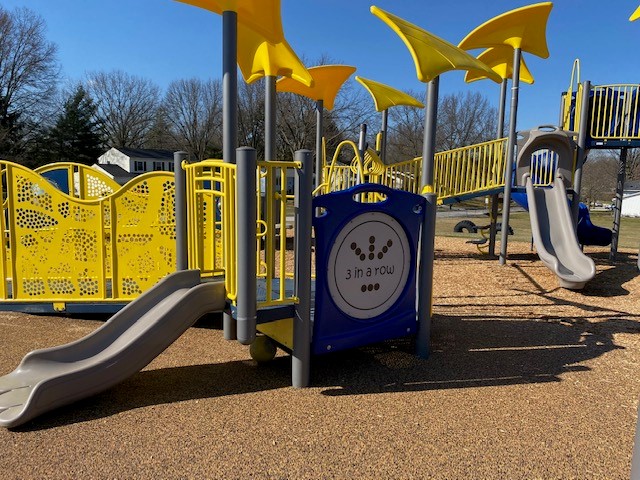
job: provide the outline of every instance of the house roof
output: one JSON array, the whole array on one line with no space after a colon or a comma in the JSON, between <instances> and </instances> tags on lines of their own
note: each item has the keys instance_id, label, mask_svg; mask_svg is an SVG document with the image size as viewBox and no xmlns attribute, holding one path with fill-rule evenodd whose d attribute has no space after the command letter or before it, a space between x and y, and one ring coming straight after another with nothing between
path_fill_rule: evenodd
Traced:
<instances>
[{"instance_id":1,"label":"house roof","mask_svg":"<svg viewBox=\"0 0 640 480\"><path fill-rule=\"evenodd\" d=\"M131 158L161 159L162 160L173 160L174 156L174 152L170 150L152 149L138 149L122 147L116 147L116 149L125 155Z\"/></svg>"},{"instance_id":2,"label":"house roof","mask_svg":"<svg viewBox=\"0 0 640 480\"><path fill-rule=\"evenodd\" d=\"M631 191L640 190L640 181L627 181L624 187L625 191Z\"/></svg>"},{"instance_id":3,"label":"house roof","mask_svg":"<svg viewBox=\"0 0 640 480\"><path fill-rule=\"evenodd\" d=\"M128 172L118 165L112 164L97 164L93 167L97 167L103 170L113 177L126 178L134 178L137 174Z\"/></svg>"}]
</instances>

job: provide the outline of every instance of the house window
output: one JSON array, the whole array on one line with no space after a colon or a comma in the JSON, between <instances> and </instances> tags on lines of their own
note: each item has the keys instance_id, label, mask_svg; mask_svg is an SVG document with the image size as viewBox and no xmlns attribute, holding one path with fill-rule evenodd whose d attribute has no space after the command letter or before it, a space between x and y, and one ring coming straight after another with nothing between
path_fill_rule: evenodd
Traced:
<instances>
[{"instance_id":1,"label":"house window","mask_svg":"<svg viewBox=\"0 0 640 480\"><path fill-rule=\"evenodd\" d=\"M146 171L146 167L145 162L141 161L135 161L134 166L134 171L137 172L142 172Z\"/></svg>"},{"instance_id":2,"label":"house window","mask_svg":"<svg viewBox=\"0 0 640 480\"><path fill-rule=\"evenodd\" d=\"M154 161L153 164L153 171L160 171L164 170L164 162L158 161Z\"/></svg>"}]
</instances>

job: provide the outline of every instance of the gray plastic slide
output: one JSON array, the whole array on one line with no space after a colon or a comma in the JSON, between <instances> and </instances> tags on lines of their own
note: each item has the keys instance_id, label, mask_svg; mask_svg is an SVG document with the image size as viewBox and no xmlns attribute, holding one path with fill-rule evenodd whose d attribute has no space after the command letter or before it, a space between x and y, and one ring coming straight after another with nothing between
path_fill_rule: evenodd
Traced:
<instances>
[{"instance_id":1,"label":"gray plastic slide","mask_svg":"<svg viewBox=\"0 0 640 480\"><path fill-rule=\"evenodd\" d=\"M223 310L226 299L223 281L201 283L199 270L188 270L175 273L166 277L153 287L121 310L94 332L79 340L62 346L33 351L27 355L13 372L0 378L0 426L13 427L20 425L43 413L105 390L129 377L143 368L177 339L204 314Z\"/></svg>"},{"instance_id":2,"label":"gray plastic slide","mask_svg":"<svg viewBox=\"0 0 640 480\"><path fill-rule=\"evenodd\" d=\"M592 259L586 256L580 249L569 208L565 186L561 176L556 176L553 187L549 188L533 187L530 176L526 174L526 188L533 238L539 257L548 268L557 275L561 287L575 290L582 289L586 283L595 277L595 265Z\"/></svg>"}]
</instances>

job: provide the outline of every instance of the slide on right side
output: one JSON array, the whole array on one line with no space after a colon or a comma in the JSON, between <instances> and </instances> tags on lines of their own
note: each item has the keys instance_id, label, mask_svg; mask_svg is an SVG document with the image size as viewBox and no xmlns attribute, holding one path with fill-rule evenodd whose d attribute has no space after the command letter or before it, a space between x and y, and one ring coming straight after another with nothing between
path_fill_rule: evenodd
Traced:
<instances>
[{"instance_id":1,"label":"slide on right side","mask_svg":"<svg viewBox=\"0 0 640 480\"><path fill-rule=\"evenodd\" d=\"M545 265L557 275L561 287L575 290L582 289L586 283L595 277L595 263L582 252L579 246L567 200L566 190L561 176L555 177L553 188L534 187L530 176L526 175L526 188L533 239L539 256Z\"/></svg>"},{"instance_id":2,"label":"slide on right side","mask_svg":"<svg viewBox=\"0 0 640 480\"><path fill-rule=\"evenodd\" d=\"M189 270L175 273L166 277L149 290L117 313L101 327L82 339L65 345L34 351L28 354L14 371L0 378L0 426L11 428L20 425L45 412L103 391L120 382L142 369L177 339L204 314L224 310L226 297L223 281L201 283L199 270Z\"/></svg>"}]
</instances>

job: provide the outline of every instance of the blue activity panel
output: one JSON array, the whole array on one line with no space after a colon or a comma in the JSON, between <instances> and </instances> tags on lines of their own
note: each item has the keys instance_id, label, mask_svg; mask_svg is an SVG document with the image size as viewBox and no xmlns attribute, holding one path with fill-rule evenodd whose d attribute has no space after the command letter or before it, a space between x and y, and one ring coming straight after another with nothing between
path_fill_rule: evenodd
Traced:
<instances>
[{"instance_id":1,"label":"blue activity panel","mask_svg":"<svg viewBox=\"0 0 640 480\"><path fill-rule=\"evenodd\" d=\"M312 346L313 354L319 354L347 349L415 333L417 328L416 313L416 273L418 242L425 211L425 199L421 196L375 184L362 184L346 190L316 197L313 201L314 211L321 211L313 220L316 243L316 291ZM367 203L359 201L376 193L382 201Z\"/></svg>"}]
</instances>

